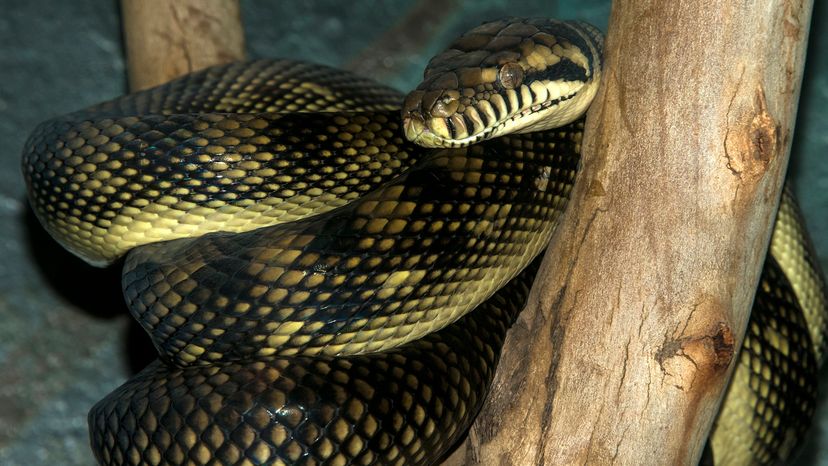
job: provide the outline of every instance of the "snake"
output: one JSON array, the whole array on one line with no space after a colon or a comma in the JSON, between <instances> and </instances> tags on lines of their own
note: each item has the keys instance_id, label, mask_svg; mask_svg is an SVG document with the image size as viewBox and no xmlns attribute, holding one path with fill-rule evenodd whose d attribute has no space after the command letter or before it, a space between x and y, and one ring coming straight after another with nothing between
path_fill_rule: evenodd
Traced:
<instances>
[{"instance_id":1,"label":"snake","mask_svg":"<svg viewBox=\"0 0 828 466\"><path fill-rule=\"evenodd\" d=\"M94 406L88 415L92 451L100 465L306 465L437 464L461 440L485 400L508 329L525 303L540 259L562 216L578 174L584 115L601 81L603 38L599 30L583 22L535 18L511 18L487 22L463 34L429 62L422 82L407 95L351 72L302 61L266 59L219 65L39 124L24 145L22 166L31 206L45 229L64 247L92 265L122 264L123 292L130 312L151 337L160 357ZM705 452L714 464L774 464L791 456L809 423L816 403L816 372L826 352L824 282L791 190L785 190L736 370Z\"/></svg>"}]
</instances>

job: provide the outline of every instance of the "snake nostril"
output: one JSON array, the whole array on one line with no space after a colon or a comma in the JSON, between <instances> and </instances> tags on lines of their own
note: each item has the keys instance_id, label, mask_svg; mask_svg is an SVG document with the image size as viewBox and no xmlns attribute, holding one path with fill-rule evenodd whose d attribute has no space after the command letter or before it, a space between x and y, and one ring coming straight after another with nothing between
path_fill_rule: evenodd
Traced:
<instances>
[{"instance_id":1,"label":"snake nostril","mask_svg":"<svg viewBox=\"0 0 828 466\"><path fill-rule=\"evenodd\" d=\"M424 113L431 115L430 114L435 105L443 96L443 91L435 91L431 90L424 93L421 99L421 107Z\"/></svg>"},{"instance_id":2,"label":"snake nostril","mask_svg":"<svg viewBox=\"0 0 828 466\"><path fill-rule=\"evenodd\" d=\"M456 113L459 105L459 100L446 95L436 100L430 110L430 114L435 117L447 118Z\"/></svg>"}]
</instances>

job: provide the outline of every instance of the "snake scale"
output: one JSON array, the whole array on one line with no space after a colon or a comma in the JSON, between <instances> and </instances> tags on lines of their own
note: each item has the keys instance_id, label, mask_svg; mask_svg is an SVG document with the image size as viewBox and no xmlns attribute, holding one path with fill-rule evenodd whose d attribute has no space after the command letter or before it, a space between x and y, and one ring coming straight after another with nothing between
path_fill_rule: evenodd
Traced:
<instances>
[{"instance_id":1,"label":"snake scale","mask_svg":"<svg viewBox=\"0 0 828 466\"><path fill-rule=\"evenodd\" d=\"M44 227L69 250L92 264L105 266L124 256L123 287L129 310L150 335L161 357L96 405L89 414L92 447L100 464L320 465L435 464L463 436L485 398L506 331L525 302L537 264L565 206L578 169L583 115L600 81L602 37L586 23L514 18L486 23L464 34L430 62L421 85L406 97L371 80L325 66L286 60L262 60L208 68L159 86L45 122L32 133L23 151L23 170L33 208ZM787 458L809 423L816 402L816 372L826 349L824 286L793 198L786 190L736 373L709 444L716 464L775 463Z\"/></svg>"}]
</instances>

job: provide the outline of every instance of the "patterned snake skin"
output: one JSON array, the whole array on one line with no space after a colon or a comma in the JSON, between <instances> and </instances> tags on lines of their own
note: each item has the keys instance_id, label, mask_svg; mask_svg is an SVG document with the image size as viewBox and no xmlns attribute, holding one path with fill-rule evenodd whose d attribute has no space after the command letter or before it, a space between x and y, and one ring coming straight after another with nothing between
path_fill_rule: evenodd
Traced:
<instances>
[{"instance_id":1,"label":"patterned snake skin","mask_svg":"<svg viewBox=\"0 0 828 466\"><path fill-rule=\"evenodd\" d=\"M93 407L89 417L93 451L101 465L434 464L463 436L485 398L505 333L526 299L537 261L566 205L578 166L583 113L600 80L600 35L584 23L511 19L478 26L433 60L423 85L404 101L396 91L346 72L304 62L263 60L211 68L151 89L45 122L34 131L24 149L23 166L32 206L46 229L66 247L92 264L107 265L126 254L122 286L131 313L149 333L162 357ZM738 435L743 435L749 461L767 463L786 457L809 422L815 399L815 371L825 350L823 285L792 202L787 196L775 229L773 257L767 262L740 363L711 443L716 462ZM456 136L465 140L445 149L427 150L403 137L433 146Z\"/></svg>"}]
</instances>

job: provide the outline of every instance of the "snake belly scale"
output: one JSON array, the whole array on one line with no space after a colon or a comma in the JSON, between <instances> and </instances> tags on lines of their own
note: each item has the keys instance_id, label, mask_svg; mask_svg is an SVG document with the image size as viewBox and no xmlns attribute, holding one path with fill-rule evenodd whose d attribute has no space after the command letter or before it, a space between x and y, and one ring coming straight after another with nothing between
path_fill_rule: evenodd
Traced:
<instances>
[{"instance_id":1,"label":"snake belly scale","mask_svg":"<svg viewBox=\"0 0 828 466\"><path fill-rule=\"evenodd\" d=\"M538 19L508 19L485 24L463 35L429 64L423 84L405 98L392 89L343 71L290 60L265 60L214 67L154 88L45 122L35 130L24 148L23 167L33 208L46 229L67 248L92 264L106 265L126 255L122 284L130 311L151 336L161 358L96 405L89 415L92 447L100 464L333 464L435 464L466 431L486 395L505 332L526 299L537 262L566 204L578 168L583 114L600 80L602 39L597 30L583 23ZM824 352L824 287L792 200L786 197L773 241L780 245L766 266L748 339L737 374L746 374L741 388L731 387L725 407L738 407L720 421L710 443L717 463L736 431L751 440L746 457L755 462L775 462L790 452L814 405L813 374Z\"/></svg>"}]
</instances>

